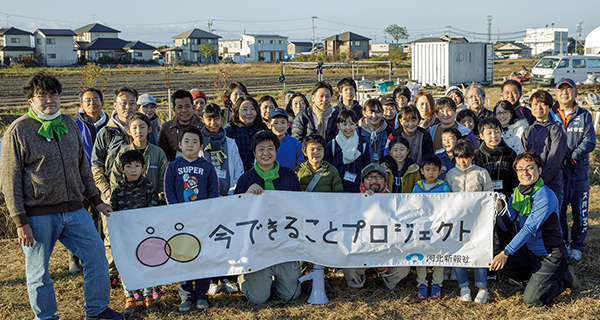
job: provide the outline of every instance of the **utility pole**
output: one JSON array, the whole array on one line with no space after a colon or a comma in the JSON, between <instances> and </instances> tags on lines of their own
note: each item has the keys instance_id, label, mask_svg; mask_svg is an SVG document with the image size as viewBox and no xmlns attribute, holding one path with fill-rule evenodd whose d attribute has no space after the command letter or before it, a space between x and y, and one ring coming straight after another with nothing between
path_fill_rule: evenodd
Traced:
<instances>
[{"instance_id":1,"label":"utility pole","mask_svg":"<svg viewBox=\"0 0 600 320\"><path fill-rule=\"evenodd\" d=\"M212 31L213 19L208 19L208 32L211 33Z\"/></svg>"},{"instance_id":2,"label":"utility pole","mask_svg":"<svg viewBox=\"0 0 600 320\"><path fill-rule=\"evenodd\" d=\"M492 19L492 15L488 15L487 17L488 27L488 43L491 43L491 33Z\"/></svg>"},{"instance_id":3,"label":"utility pole","mask_svg":"<svg viewBox=\"0 0 600 320\"><path fill-rule=\"evenodd\" d=\"M313 53L315 49L315 29L314 20L318 18L317 16L313 16L311 17L312 21L312 49Z\"/></svg>"},{"instance_id":4,"label":"utility pole","mask_svg":"<svg viewBox=\"0 0 600 320\"><path fill-rule=\"evenodd\" d=\"M449 39L451 38L450 31L451 26L449 24L447 27L446 25L447 31L447 35Z\"/></svg>"},{"instance_id":5,"label":"utility pole","mask_svg":"<svg viewBox=\"0 0 600 320\"><path fill-rule=\"evenodd\" d=\"M577 27L577 32L576 49L577 53L580 54L579 49L580 44L582 39L581 38L582 26L583 22L580 22Z\"/></svg>"}]
</instances>

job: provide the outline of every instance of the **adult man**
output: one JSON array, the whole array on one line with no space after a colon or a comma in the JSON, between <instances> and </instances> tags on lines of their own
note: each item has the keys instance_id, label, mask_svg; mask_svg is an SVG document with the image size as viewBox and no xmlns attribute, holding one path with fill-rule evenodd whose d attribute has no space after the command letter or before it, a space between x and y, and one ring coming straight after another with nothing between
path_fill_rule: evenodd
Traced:
<instances>
[{"instance_id":1,"label":"adult man","mask_svg":"<svg viewBox=\"0 0 600 320\"><path fill-rule=\"evenodd\" d=\"M328 142L334 139L338 132L337 123L337 118L340 112L331 105L331 98L333 91L331 85L325 82L317 82L313 88L311 98L313 105L296 115L292 129L292 136L300 141L307 135L315 133L321 135Z\"/></svg>"},{"instance_id":2,"label":"adult man","mask_svg":"<svg viewBox=\"0 0 600 320\"><path fill-rule=\"evenodd\" d=\"M485 108L484 104L485 98L485 92L484 87L477 83L473 83L467 87L466 94L467 102L471 110L475 112L479 119L481 119L492 116L493 112Z\"/></svg>"},{"instance_id":3,"label":"adult man","mask_svg":"<svg viewBox=\"0 0 600 320\"><path fill-rule=\"evenodd\" d=\"M535 117L533 117L530 109L525 107L521 105L520 100L522 93L522 88L521 83L515 80L509 79L504 82L501 87L501 95L503 100L510 102L514 109L517 117L522 117L526 119L530 125L535 121Z\"/></svg>"},{"instance_id":4,"label":"adult man","mask_svg":"<svg viewBox=\"0 0 600 320\"><path fill-rule=\"evenodd\" d=\"M361 175L362 180L361 187L361 193L366 193L370 195L377 193L391 193L387 188L386 177L386 170L380 165L375 163L371 163L362 170ZM407 276L410 269L409 267L383 267L375 269L380 274L383 285L388 289L392 290L396 287L397 283ZM355 288L362 288L366 281L365 272L368 268L344 268L343 270L347 283L348 287Z\"/></svg>"},{"instance_id":5,"label":"adult man","mask_svg":"<svg viewBox=\"0 0 600 320\"><path fill-rule=\"evenodd\" d=\"M559 207L557 199L553 191L546 186L540 177L543 164L541 158L533 151L528 151L517 156L513 164L514 169L518 172L519 185L509 200L508 210L506 214L498 216L497 221L499 228L504 231L518 218L518 232L504 250L495 256L489 270L502 270L513 279L522 280L529 280L523 294L524 303L536 305L547 305L568 287L577 292L581 286L578 279L574 276L573 268L568 266L568 253L566 245L563 239L558 215Z\"/></svg>"},{"instance_id":6,"label":"adult man","mask_svg":"<svg viewBox=\"0 0 600 320\"><path fill-rule=\"evenodd\" d=\"M174 161L181 153L179 146L180 135L187 129L191 127L198 128L200 131L202 127L202 120L194 114L193 105L193 98L189 91L179 89L171 95L172 108L174 115L173 119L164 123L161 127L158 139L158 146L163 149L169 162Z\"/></svg>"},{"instance_id":7,"label":"adult man","mask_svg":"<svg viewBox=\"0 0 600 320\"><path fill-rule=\"evenodd\" d=\"M560 212L561 226L565 242L569 244L569 232L566 215L567 205L571 205L573 220L571 231L570 256L576 260L580 260L585 249L584 241L586 237L588 228L589 175L589 153L595 149L596 143L596 138L593 119L587 110L576 105L575 100L578 94L574 80L567 78L563 78L557 83L555 92L556 102L550 114L551 121L561 126L566 133L567 147L567 153L574 162L574 173L569 179L565 192L564 199Z\"/></svg>"},{"instance_id":8,"label":"adult man","mask_svg":"<svg viewBox=\"0 0 600 320\"><path fill-rule=\"evenodd\" d=\"M254 167L241 176L235 188L234 194L247 193L258 195L262 194L264 190L302 191L297 176L292 169L280 166L275 159L280 142L277 136L271 131L264 130L255 134L250 143L256 160ZM272 292L284 300L296 299L300 293L300 286L298 279L301 273L299 262L295 261L277 264L261 270L239 276L238 280L241 290L249 301L261 304L266 302ZM278 208L268 208L273 211Z\"/></svg>"},{"instance_id":9,"label":"adult man","mask_svg":"<svg viewBox=\"0 0 600 320\"><path fill-rule=\"evenodd\" d=\"M76 114L76 118L81 120L86 125L90 132L92 140L92 144L95 142L97 134L108 122L109 118L103 110L103 95L100 90L93 88L89 88L79 95L80 104L80 108Z\"/></svg>"},{"instance_id":10,"label":"adult man","mask_svg":"<svg viewBox=\"0 0 600 320\"><path fill-rule=\"evenodd\" d=\"M86 198L95 205L98 210L107 215L113 210L101 200L95 187L78 128L70 116L61 114L60 103L61 84L56 78L40 71L30 79L24 88L30 107L29 112L13 122L4 135L0 164L1 185L11 217L17 226L18 239L25 254L26 274L30 305L37 319L58 319L56 300L48 266L51 253L57 240L80 257L84 267L84 291L86 319L123 319L122 315L108 308L109 300L109 280L102 242L94 228L91 217L83 208L82 201Z\"/></svg>"}]
</instances>

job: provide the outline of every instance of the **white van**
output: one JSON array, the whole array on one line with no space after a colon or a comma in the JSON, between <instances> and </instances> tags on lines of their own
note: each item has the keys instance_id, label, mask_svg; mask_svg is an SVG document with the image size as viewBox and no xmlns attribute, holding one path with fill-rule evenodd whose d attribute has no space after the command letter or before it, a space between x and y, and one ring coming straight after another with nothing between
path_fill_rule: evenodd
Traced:
<instances>
[{"instance_id":1,"label":"white van","mask_svg":"<svg viewBox=\"0 0 600 320\"><path fill-rule=\"evenodd\" d=\"M553 85L562 78L570 78L576 82L581 82L587 79L588 74L595 73L600 75L600 55L574 55L572 56L550 56L542 58L534 67L532 70L531 82L552 86Z\"/></svg>"}]
</instances>

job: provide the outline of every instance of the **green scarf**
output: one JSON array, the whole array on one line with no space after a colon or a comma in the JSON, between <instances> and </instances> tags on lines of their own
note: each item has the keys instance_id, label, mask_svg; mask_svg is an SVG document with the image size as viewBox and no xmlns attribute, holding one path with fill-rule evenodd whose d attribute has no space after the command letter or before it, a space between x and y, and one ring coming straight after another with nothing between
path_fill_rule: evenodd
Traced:
<instances>
[{"instance_id":1,"label":"green scarf","mask_svg":"<svg viewBox=\"0 0 600 320\"><path fill-rule=\"evenodd\" d=\"M260 177L264 180L265 184L265 190L275 190L273 183L273 180L279 178L279 164L276 160L274 163L274 168L271 170L265 172L259 167L257 163L256 162L254 166L255 170Z\"/></svg>"},{"instance_id":2,"label":"green scarf","mask_svg":"<svg viewBox=\"0 0 600 320\"><path fill-rule=\"evenodd\" d=\"M59 141L64 134L68 132L66 125L62 121L60 116L59 116L52 120L46 120L40 119L36 113L35 113L31 107L30 107L28 111L29 116L34 119L38 121L42 124L38 132L40 135L48 139L53 139L55 134Z\"/></svg>"},{"instance_id":3,"label":"green scarf","mask_svg":"<svg viewBox=\"0 0 600 320\"><path fill-rule=\"evenodd\" d=\"M537 182L532 186L534 187L520 185L514 188L514 192L512 202L512 206L515 210L519 211L520 216L527 215L531 214L532 208L532 195L535 194L544 183L543 179L539 178Z\"/></svg>"}]
</instances>

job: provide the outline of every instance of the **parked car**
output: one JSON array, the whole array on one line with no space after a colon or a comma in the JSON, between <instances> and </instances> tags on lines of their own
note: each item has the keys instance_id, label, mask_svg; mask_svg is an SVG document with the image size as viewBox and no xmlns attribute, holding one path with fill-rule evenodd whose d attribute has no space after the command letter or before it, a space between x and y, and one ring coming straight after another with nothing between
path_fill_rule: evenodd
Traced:
<instances>
[{"instance_id":1,"label":"parked car","mask_svg":"<svg viewBox=\"0 0 600 320\"><path fill-rule=\"evenodd\" d=\"M600 74L600 55L575 55L573 56L550 56L542 58L534 67L532 70L531 82L541 84L552 86L559 80L565 77L573 79L576 82L581 82L587 79L589 74L595 73Z\"/></svg>"}]
</instances>

